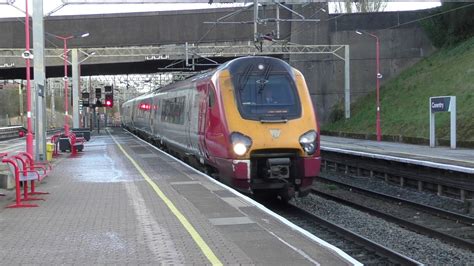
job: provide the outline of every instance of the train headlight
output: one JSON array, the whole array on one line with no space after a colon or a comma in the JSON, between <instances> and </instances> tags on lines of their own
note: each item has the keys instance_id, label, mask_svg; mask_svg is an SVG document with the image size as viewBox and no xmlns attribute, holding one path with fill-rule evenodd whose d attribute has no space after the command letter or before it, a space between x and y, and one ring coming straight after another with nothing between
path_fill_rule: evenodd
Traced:
<instances>
[{"instance_id":1,"label":"train headlight","mask_svg":"<svg viewBox=\"0 0 474 266\"><path fill-rule=\"evenodd\" d=\"M233 148L234 152L235 153L240 156L244 155L247 151L247 147L244 144L240 143L236 143L238 144L234 144Z\"/></svg>"},{"instance_id":2,"label":"train headlight","mask_svg":"<svg viewBox=\"0 0 474 266\"><path fill-rule=\"evenodd\" d=\"M300 144L304 150L308 155L310 155L314 154L317 148L317 132L313 130L310 130L302 135L299 139Z\"/></svg>"},{"instance_id":3,"label":"train headlight","mask_svg":"<svg viewBox=\"0 0 474 266\"><path fill-rule=\"evenodd\" d=\"M252 144L252 142L251 138L242 134L237 132L233 132L230 137L234 153L239 156L241 156L245 154L250 148Z\"/></svg>"}]
</instances>

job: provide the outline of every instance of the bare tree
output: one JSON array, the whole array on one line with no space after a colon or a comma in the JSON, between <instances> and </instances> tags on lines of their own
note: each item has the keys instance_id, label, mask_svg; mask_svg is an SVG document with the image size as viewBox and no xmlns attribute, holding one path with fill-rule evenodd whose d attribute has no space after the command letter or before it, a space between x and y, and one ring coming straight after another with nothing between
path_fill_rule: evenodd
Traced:
<instances>
[{"instance_id":1,"label":"bare tree","mask_svg":"<svg viewBox=\"0 0 474 266\"><path fill-rule=\"evenodd\" d=\"M342 0L344 1L333 2L335 13L346 13L367 12L382 12L385 8L387 4L388 0Z\"/></svg>"}]
</instances>

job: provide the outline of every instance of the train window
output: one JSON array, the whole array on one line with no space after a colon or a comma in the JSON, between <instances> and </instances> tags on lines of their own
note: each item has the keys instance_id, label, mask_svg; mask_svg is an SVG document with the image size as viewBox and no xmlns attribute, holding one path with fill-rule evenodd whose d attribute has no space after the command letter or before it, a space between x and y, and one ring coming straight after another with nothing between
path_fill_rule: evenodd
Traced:
<instances>
[{"instance_id":1,"label":"train window","mask_svg":"<svg viewBox=\"0 0 474 266\"><path fill-rule=\"evenodd\" d=\"M300 105L293 79L288 75L281 73L271 73L266 76L258 75L248 75L245 80L241 81L236 92L237 97L241 114L244 118L253 120L262 119L287 119L299 117L301 113Z\"/></svg>"},{"instance_id":2,"label":"train window","mask_svg":"<svg viewBox=\"0 0 474 266\"><path fill-rule=\"evenodd\" d=\"M162 104L161 121L176 124L184 124L184 116L185 100L185 96L179 96L181 97L177 97L168 99L164 99L162 100Z\"/></svg>"}]
</instances>

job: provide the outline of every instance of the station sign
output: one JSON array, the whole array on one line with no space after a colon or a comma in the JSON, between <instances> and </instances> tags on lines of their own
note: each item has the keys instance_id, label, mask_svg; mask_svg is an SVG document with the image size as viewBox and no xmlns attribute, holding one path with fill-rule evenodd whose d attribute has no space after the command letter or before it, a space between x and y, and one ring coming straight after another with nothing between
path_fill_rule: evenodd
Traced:
<instances>
[{"instance_id":1,"label":"station sign","mask_svg":"<svg viewBox=\"0 0 474 266\"><path fill-rule=\"evenodd\" d=\"M44 85L40 84L36 84L36 88L38 96L40 97L44 97Z\"/></svg>"},{"instance_id":2,"label":"station sign","mask_svg":"<svg viewBox=\"0 0 474 266\"><path fill-rule=\"evenodd\" d=\"M445 96L441 97L431 97L430 100L430 105L431 111L432 113L437 112L447 112L451 111L450 108L451 98L454 96Z\"/></svg>"},{"instance_id":3,"label":"station sign","mask_svg":"<svg viewBox=\"0 0 474 266\"><path fill-rule=\"evenodd\" d=\"M0 68L12 68L16 65L13 63L5 63L1 65L0 64Z\"/></svg>"},{"instance_id":4,"label":"station sign","mask_svg":"<svg viewBox=\"0 0 474 266\"><path fill-rule=\"evenodd\" d=\"M170 59L170 56L168 55L147 55L149 56L145 56L145 60L166 60Z\"/></svg>"},{"instance_id":5,"label":"station sign","mask_svg":"<svg viewBox=\"0 0 474 266\"><path fill-rule=\"evenodd\" d=\"M452 149L456 149L456 96L439 96L435 97L429 97L430 113L430 147L435 147L436 143L435 130L435 114L439 112L450 112L450 145Z\"/></svg>"}]
</instances>

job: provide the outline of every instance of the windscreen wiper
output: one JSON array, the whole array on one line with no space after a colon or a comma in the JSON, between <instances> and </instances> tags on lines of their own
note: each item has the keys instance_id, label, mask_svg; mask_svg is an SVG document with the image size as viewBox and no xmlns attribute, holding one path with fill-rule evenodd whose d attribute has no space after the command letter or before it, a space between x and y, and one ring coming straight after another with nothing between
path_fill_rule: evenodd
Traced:
<instances>
[{"instance_id":1,"label":"windscreen wiper","mask_svg":"<svg viewBox=\"0 0 474 266\"><path fill-rule=\"evenodd\" d=\"M247 81L251 71L253 69L253 65L249 65L245 70L243 74L240 77L238 82L239 90L243 90L243 86L242 85Z\"/></svg>"},{"instance_id":2,"label":"windscreen wiper","mask_svg":"<svg viewBox=\"0 0 474 266\"><path fill-rule=\"evenodd\" d=\"M264 77L261 81L260 79L259 86L259 91L257 92L261 93L263 90L265 86L268 82L269 74L272 67L270 64L267 69L266 69L264 73Z\"/></svg>"}]
</instances>

